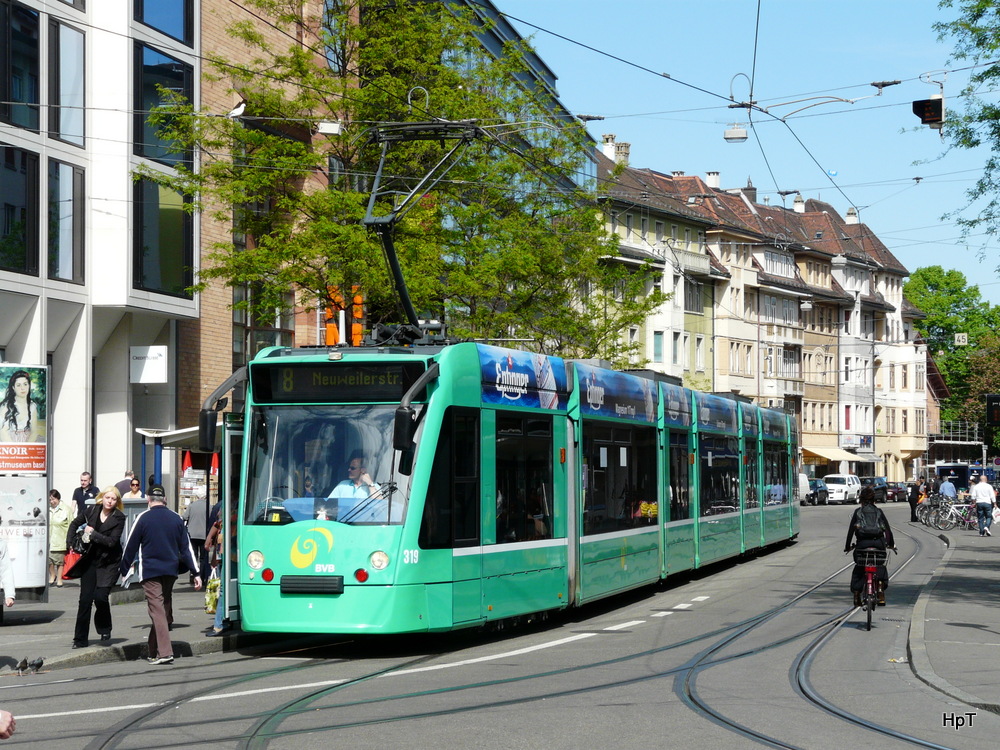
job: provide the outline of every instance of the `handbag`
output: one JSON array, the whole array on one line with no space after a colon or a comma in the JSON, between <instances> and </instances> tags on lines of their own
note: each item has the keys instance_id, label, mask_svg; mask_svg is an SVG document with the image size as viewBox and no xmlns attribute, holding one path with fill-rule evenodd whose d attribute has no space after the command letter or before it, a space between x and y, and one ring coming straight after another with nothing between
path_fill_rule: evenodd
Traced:
<instances>
[{"instance_id":1,"label":"handbag","mask_svg":"<svg viewBox=\"0 0 1000 750\"><path fill-rule=\"evenodd\" d=\"M214 614L218 605L219 595L220 597L221 582L218 576L217 568L213 568L205 588L205 611L209 614Z\"/></svg>"},{"instance_id":2,"label":"handbag","mask_svg":"<svg viewBox=\"0 0 1000 750\"><path fill-rule=\"evenodd\" d=\"M76 567L82 558L83 560L84 554L73 549L69 549L66 554L63 569L62 580L73 580L80 577L81 573Z\"/></svg>"}]
</instances>

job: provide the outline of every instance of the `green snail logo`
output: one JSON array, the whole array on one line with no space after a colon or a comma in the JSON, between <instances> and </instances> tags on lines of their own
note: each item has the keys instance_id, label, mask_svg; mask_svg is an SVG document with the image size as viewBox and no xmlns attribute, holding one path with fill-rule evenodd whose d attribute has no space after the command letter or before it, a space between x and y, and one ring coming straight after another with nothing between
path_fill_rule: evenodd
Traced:
<instances>
[{"instance_id":1,"label":"green snail logo","mask_svg":"<svg viewBox=\"0 0 1000 750\"><path fill-rule=\"evenodd\" d=\"M312 564L319 551L319 535L326 540L327 553L331 550L333 545L333 535L328 529L317 527L309 528L305 539L301 536L297 537L292 547L290 554L291 563L297 568L306 568ZM318 536L311 534L316 531Z\"/></svg>"}]
</instances>

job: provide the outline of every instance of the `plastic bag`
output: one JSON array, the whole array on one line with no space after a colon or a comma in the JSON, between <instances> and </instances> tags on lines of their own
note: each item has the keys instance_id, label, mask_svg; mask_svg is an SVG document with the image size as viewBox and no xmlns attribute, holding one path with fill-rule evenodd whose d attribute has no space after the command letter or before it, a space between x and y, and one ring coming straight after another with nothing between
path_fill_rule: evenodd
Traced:
<instances>
[{"instance_id":1,"label":"plastic bag","mask_svg":"<svg viewBox=\"0 0 1000 750\"><path fill-rule=\"evenodd\" d=\"M215 614L219 598L221 582L214 568L205 588L205 611L209 614Z\"/></svg>"}]
</instances>

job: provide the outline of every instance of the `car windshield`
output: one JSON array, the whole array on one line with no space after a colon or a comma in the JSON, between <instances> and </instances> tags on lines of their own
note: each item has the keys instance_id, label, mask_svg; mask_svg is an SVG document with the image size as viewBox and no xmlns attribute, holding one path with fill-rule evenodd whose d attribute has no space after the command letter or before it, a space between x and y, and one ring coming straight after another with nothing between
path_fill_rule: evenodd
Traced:
<instances>
[{"instance_id":1,"label":"car windshield","mask_svg":"<svg viewBox=\"0 0 1000 750\"><path fill-rule=\"evenodd\" d=\"M396 464L392 444L394 405L346 405L255 407L247 432L249 450L244 518L248 524L281 524L307 520L354 524L398 524L402 522L409 494L409 477L394 471Z\"/></svg>"},{"instance_id":2,"label":"car windshield","mask_svg":"<svg viewBox=\"0 0 1000 750\"><path fill-rule=\"evenodd\" d=\"M827 484L846 484L846 479L842 477L829 477L825 479Z\"/></svg>"}]
</instances>

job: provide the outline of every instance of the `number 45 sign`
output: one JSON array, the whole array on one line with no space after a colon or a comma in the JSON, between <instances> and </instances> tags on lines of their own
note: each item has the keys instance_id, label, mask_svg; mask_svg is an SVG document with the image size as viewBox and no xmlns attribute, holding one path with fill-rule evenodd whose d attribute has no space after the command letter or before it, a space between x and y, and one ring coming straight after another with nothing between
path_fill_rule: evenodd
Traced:
<instances>
[{"instance_id":1,"label":"number 45 sign","mask_svg":"<svg viewBox=\"0 0 1000 750\"><path fill-rule=\"evenodd\" d=\"M963 346L968 345L968 333L956 333L954 336L954 344L957 346Z\"/></svg>"}]
</instances>

